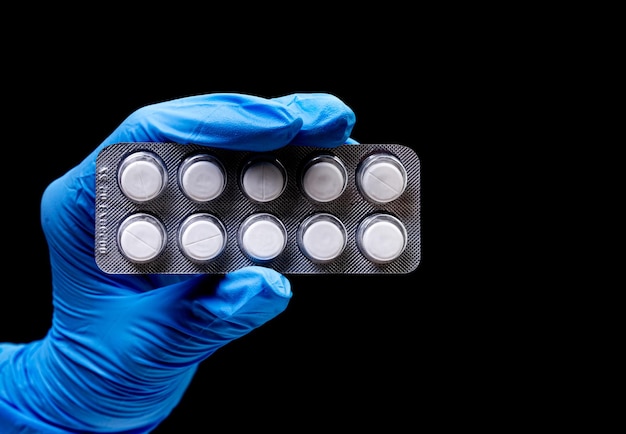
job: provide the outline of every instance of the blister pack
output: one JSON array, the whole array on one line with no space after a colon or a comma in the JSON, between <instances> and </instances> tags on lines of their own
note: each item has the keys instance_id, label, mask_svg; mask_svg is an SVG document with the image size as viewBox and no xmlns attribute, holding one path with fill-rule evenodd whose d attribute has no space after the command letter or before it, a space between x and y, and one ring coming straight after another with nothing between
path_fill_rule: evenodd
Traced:
<instances>
[{"instance_id":1,"label":"blister pack","mask_svg":"<svg viewBox=\"0 0 626 434\"><path fill-rule=\"evenodd\" d=\"M327 148L288 146L269 152L236 151L189 144L145 142L125 142L107 146L100 151L96 161L95 235L95 260L101 270L110 274L171 274L226 273L250 265L264 265L284 274L405 274L416 270L421 257L420 212L420 159L410 147L396 144L358 144Z\"/></svg>"}]
</instances>

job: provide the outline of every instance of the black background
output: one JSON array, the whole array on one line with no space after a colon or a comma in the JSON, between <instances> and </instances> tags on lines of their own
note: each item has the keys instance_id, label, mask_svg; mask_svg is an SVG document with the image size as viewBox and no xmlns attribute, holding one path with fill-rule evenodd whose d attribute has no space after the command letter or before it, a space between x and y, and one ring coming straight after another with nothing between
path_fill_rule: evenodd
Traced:
<instances>
[{"instance_id":1,"label":"black background","mask_svg":"<svg viewBox=\"0 0 626 434\"><path fill-rule=\"evenodd\" d=\"M211 51L195 53L196 61L178 56L149 57L136 46L131 61L107 52L86 60L78 54L33 68L14 63L4 99L3 166L13 174L3 176L4 220L10 229L11 248L5 248L5 270L14 270L15 279L4 283L1 292L0 341L27 341L43 337L49 327L52 313L48 252L39 221L39 202L45 186L79 162L136 108L153 103L200 93L233 92L272 97L298 92L326 92L338 96L355 111L357 121L351 137L362 143L398 143L414 148L421 160L422 210L422 263L413 274L402 276L294 276L290 278L294 295L287 310L271 322L223 348L204 362L179 406L155 433L182 432L179 425L189 423L209 429L215 418L226 418L233 428L245 421L265 428L289 423L299 427L382 424L387 427L419 424L418 418L437 419L446 415L451 406L472 396L467 384L477 381L469 362L477 356L479 336L474 325L482 320L467 313L470 289L457 283L464 278L464 253L472 248L451 242L465 216L444 211L441 206L453 202L467 185L450 176L453 164L472 145L463 139L468 124L457 114L468 109L466 92L471 86L462 70L463 62L449 61L448 53L408 46L402 53L372 46L370 52L358 59L352 54L332 60L321 50L315 56L302 53L290 56L231 60Z\"/></svg>"}]
</instances>

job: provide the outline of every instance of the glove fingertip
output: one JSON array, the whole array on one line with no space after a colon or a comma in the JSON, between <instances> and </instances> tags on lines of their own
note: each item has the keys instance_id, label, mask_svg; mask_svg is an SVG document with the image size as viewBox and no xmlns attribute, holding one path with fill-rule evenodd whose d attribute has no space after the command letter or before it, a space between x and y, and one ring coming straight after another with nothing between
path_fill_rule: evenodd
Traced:
<instances>
[{"instance_id":1,"label":"glove fingertip","mask_svg":"<svg viewBox=\"0 0 626 434\"><path fill-rule=\"evenodd\" d=\"M292 112L294 117L300 117L303 121L302 127L291 143L302 146L317 146L330 148L342 145L348 140L356 121L356 116L352 109L340 99L332 94L324 93L297 93L273 99L283 104Z\"/></svg>"}]
</instances>

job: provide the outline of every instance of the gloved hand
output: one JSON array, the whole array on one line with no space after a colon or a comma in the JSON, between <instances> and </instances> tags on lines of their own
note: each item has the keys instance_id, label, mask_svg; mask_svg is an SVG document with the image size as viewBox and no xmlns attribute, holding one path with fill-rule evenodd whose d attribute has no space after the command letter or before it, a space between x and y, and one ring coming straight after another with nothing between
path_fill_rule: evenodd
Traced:
<instances>
[{"instance_id":1,"label":"gloved hand","mask_svg":"<svg viewBox=\"0 0 626 434\"><path fill-rule=\"evenodd\" d=\"M51 328L44 338L35 342L0 344L0 433L65 433L70 432L145 433L155 428L179 402L200 363L222 346L248 333L284 311L292 295L290 283L284 276L268 268L252 266L221 276L109 275L100 271L94 260L94 219L95 159L100 149L112 143L141 141L192 143L240 150L267 151L287 145L307 145L329 147L356 142L349 137L355 121L354 112L332 94L291 94L272 99L240 94L212 94L187 97L143 107L133 113L80 164L49 185L41 200L41 221L50 250L54 314Z\"/></svg>"}]
</instances>

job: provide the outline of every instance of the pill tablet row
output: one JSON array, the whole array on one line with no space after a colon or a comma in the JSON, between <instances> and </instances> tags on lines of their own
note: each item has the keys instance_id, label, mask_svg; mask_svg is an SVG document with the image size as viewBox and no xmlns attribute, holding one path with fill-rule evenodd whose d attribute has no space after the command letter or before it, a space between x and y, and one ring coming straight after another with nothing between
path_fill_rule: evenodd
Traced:
<instances>
[{"instance_id":1,"label":"pill tablet row","mask_svg":"<svg viewBox=\"0 0 626 434\"><path fill-rule=\"evenodd\" d=\"M368 156L357 169L356 180L360 192L371 202L386 203L396 199L405 191L407 180L406 170L400 161L393 155L381 152ZM156 198L165 188L168 175L162 161L157 155L146 151L137 151L125 157L120 166L118 175L120 188L126 197L136 202L145 202ZM186 158L179 167L179 187L186 196L193 201L202 202L213 200L222 193L226 185L226 171L221 162L209 154L195 154ZM299 179L302 192L312 200L323 203L337 199L344 191L347 185L348 175L347 170L341 159L333 155L327 154L314 156L302 168ZM252 200L259 202L269 202L280 196L285 190L287 183L287 173L280 161L265 155L250 158L241 170L240 185L243 192Z\"/></svg>"},{"instance_id":2,"label":"pill tablet row","mask_svg":"<svg viewBox=\"0 0 626 434\"><path fill-rule=\"evenodd\" d=\"M420 261L419 200L419 160L414 151L403 145L346 145L333 149L289 146L270 152L235 151L174 143L140 143L111 144L100 152L96 165L96 261L103 272L124 274L163 273L224 273L252 264L266 265L284 273L406 273L415 269Z\"/></svg>"},{"instance_id":3,"label":"pill tablet row","mask_svg":"<svg viewBox=\"0 0 626 434\"><path fill-rule=\"evenodd\" d=\"M382 264L395 260L401 255L407 245L407 232L401 221L390 215L381 213L369 216L361 221L356 231L356 243L363 255L372 262ZM333 261L340 256L346 246L348 237L345 226L338 218L331 214L321 212L307 216L298 227L297 238L298 247L309 260L318 263ZM134 213L122 221L118 231L118 245L122 254L129 260L136 263L143 263L151 261L158 257L166 246L167 232L162 222L154 216L146 213ZM239 226L237 241L242 253L255 262L260 263L272 260L281 254L287 245L288 237L285 225L274 215L260 212L248 216ZM178 234L178 247L184 255L192 261L203 262L212 261L221 254L226 246L227 232L223 223L214 215L199 212L186 217L180 224Z\"/></svg>"}]
</instances>

